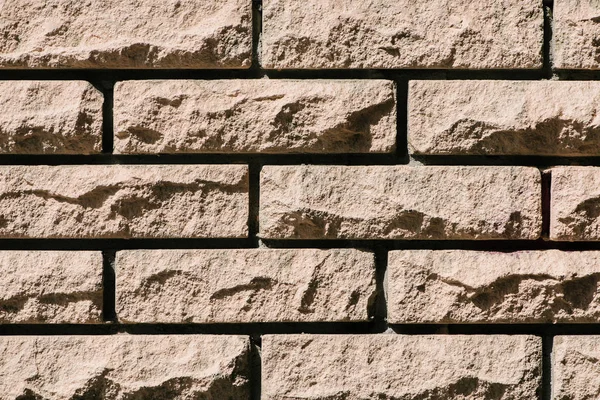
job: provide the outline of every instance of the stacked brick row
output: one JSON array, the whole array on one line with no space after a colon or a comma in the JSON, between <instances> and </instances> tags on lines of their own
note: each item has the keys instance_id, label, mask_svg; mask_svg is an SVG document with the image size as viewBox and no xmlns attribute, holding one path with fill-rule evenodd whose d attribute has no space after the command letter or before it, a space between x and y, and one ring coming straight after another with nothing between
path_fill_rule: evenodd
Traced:
<instances>
[{"instance_id":1,"label":"stacked brick row","mask_svg":"<svg viewBox=\"0 0 600 400\"><path fill-rule=\"evenodd\" d=\"M0 245L11 250L0 250L0 324L14 326L18 334L0 336L0 400L252 399L258 392L263 400L404 399L591 399L600 393L600 335L557 335L543 341L541 336L488 334L498 324L530 325L576 323L582 327L600 321L600 250L575 251L573 243L600 241L600 166L549 165L543 161L499 165L497 155L509 160L570 156L569 164L600 154L600 83L592 81L520 80L520 72L543 71L545 46L552 45L552 67L557 70L600 70L600 6L591 0L556 0L553 9L536 0L474 1L348 0L264 0L260 5L247 0L115 0L69 1L0 0L0 156L17 155L30 162L0 165ZM458 324L482 327L474 336L346 332L347 323L376 322L392 327ZM393 69L507 70L515 79L460 79L412 79L399 91ZM53 80L52 70L83 71L106 78L112 71L166 69L162 79L113 79L110 91L81 79ZM313 79L219 78L219 71L233 69L242 74L248 68L261 76L275 70L305 70ZM170 334L79 335L76 326L99 327L108 323L125 332L169 326ZM196 324L258 329L257 335L187 334ZM369 79L319 79L319 70L389 70ZM98 239L137 239L128 249L116 248L113 260L102 253ZM350 165L310 164L315 155L346 155ZM219 79L179 79L182 70L211 70ZM239 239L257 240L259 247L219 248L218 244ZM64 160L75 154L84 162L43 165L48 154ZM31 335L29 330L53 324L61 334ZM180 239L201 239L203 248L180 249ZM107 260L114 269L115 293L106 287ZM2 79L16 70L27 71L32 79ZM251 180L250 159L262 166L257 180ZM438 241L453 241L455 249L431 250ZM72 250L53 248L62 239L70 239ZM396 250L409 240L419 241L412 249ZM49 243L31 251L32 239ZM292 153L298 163L277 162ZM336 327L336 334L326 334L324 322ZM114 299L115 320L106 316ZM45 70L45 80L34 79L38 70ZM517 241L531 250L513 250ZM135 165L140 156L154 162ZM276 334L286 326L298 332ZM491 241L505 252L490 251Z\"/></svg>"}]
</instances>

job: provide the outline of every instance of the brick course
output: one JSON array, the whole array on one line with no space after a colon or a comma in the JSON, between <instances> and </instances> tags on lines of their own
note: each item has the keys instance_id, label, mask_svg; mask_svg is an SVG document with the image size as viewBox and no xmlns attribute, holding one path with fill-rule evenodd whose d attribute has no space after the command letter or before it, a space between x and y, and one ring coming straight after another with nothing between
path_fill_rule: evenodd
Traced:
<instances>
[{"instance_id":1,"label":"brick course","mask_svg":"<svg viewBox=\"0 0 600 400\"><path fill-rule=\"evenodd\" d=\"M185 400L484 399L576 400L598 397L598 357L600 217L599 6L592 0L417 1L401 0L87 0L0 0L0 400Z\"/></svg>"}]
</instances>

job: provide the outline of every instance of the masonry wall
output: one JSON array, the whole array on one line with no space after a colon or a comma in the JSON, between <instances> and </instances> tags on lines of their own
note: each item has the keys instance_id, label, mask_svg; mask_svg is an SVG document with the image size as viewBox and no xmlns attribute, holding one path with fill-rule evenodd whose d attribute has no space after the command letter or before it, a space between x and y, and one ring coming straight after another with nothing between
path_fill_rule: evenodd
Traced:
<instances>
[{"instance_id":1,"label":"masonry wall","mask_svg":"<svg viewBox=\"0 0 600 400\"><path fill-rule=\"evenodd\" d=\"M0 400L112 400L177 399L235 400L496 399L581 400L598 398L600 387L600 4L591 0L429 0L101 0L0 0Z\"/></svg>"}]
</instances>

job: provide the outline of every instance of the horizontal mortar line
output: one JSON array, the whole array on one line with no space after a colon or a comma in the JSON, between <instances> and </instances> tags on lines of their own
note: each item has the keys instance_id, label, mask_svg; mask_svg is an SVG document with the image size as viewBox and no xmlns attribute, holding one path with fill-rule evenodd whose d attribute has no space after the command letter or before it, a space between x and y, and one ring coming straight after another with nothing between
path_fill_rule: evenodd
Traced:
<instances>
[{"instance_id":1,"label":"horizontal mortar line","mask_svg":"<svg viewBox=\"0 0 600 400\"><path fill-rule=\"evenodd\" d=\"M253 68L251 69L69 69L55 70L49 69L29 70L25 69L13 70L0 70L0 80L66 80L113 81L156 79L182 80L187 79L213 80L222 79L258 79L262 78L279 79L369 79L412 80L446 79L451 80L545 80L549 78L547 68L543 68L531 70L523 69L477 70L421 69L289 69L282 70ZM559 79L582 79L591 80L600 79L600 72L583 70L560 70L555 73Z\"/></svg>"},{"instance_id":2,"label":"horizontal mortar line","mask_svg":"<svg viewBox=\"0 0 600 400\"><path fill-rule=\"evenodd\" d=\"M529 335L548 336L571 335L600 335L600 323L580 324L567 323L563 324L536 323L498 324L489 323L483 324L385 324L373 322L307 322L299 323L277 322L259 323L176 324L151 323L147 324L121 324L117 323L95 324L10 324L0 325L0 336L29 335L109 335L120 334L145 335L240 335L307 334L354 334L415 335Z\"/></svg>"},{"instance_id":3,"label":"horizontal mortar line","mask_svg":"<svg viewBox=\"0 0 600 400\"><path fill-rule=\"evenodd\" d=\"M226 323L204 324L163 324L159 323L145 324L122 324L118 323L94 324L12 324L0 325L0 335L109 335L122 333L159 335L160 334L201 334L234 335L280 334L309 333L346 334L360 334L381 333L386 329L383 325L372 322L314 322L294 323L277 322L273 323Z\"/></svg>"},{"instance_id":4,"label":"horizontal mortar line","mask_svg":"<svg viewBox=\"0 0 600 400\"><path fill-rule=\"evenodd\" d=\"M0 238L0 250L62 250L66 251L70 250L74 251L81 250L116 250L139 249L232 249L255 248L255 241L251 238L232 239L214 238L140 238L132 239L110 238L82 238L60 239L52 238L48 239L38 238Z\"/></svg>"},{"instance_id":5,"label":"horizontal mortar line","mask_svg":"<svg viewBox=\"0 0 600 400\"><path fill-rule=\"evenodd\" d=\"M455 323L457 324L388 324L389 330L397 334L406 334L410 335L429 334L468 335L513 335L517 334L524 335L552 336L565 335L600 335L600 323L490 323L464 324Z\"/></svg>"},{"instance_id":6,"label":"horizontal mortar line","mask_svg":"<svg viewBox=\"0 0 600 400\"><path fill-rule=\"evenodd\" d=\"M137 155L106 154L80 155L0 155L0 165L101 165L124 164L244 164L251 163L281 165L311 164L334 165L343 165L347 164L358 165L402 165L408 163L408 157L391 154L358 154L354 153L334 154L251 154L213 153L205 154L199 153L197 154L159 154Z\"/></svg>"},{"instance_id":7,"label":"horizontal mortar line","mask_svg":"<svg viewBox=\"0 0 600 400\"><path fill-rule=\"evenodd\" d=\"M572 242L550 241L541 239L533 240L422 240L378 239L361 240L345 239L263 239L259 238L260 242L264 245L263 249L291 249L314 248L321 249L354 248L358 249L387 251L402 250L467 250L504 252L546 250L555 249L565 251L600 251L600 242ZM0 250L107 250L154 249L257 249L255 239L251 237L239 239L199 238L140 238L130 239L108 238L82 238L60 239L52 238L48 239L38 238L0 238Z\"/></svg>"},{"instance_id":8,"label":"horizontal mortar line","mask_svg":"<svg viewBox=\"0 0 600 400\"><path fill-rule=\"evenodd\" d=\"M439 156L432 155L428 156L399 154L359 154L355 153L335 154L265 154L199 153L197 154L159 154L137 155L106 154L82 155L0 155L0 165L134 165L219 164L245 164L254 163L262 166L267 165L346 165L359 166L382 165L392 166L397 165L406 165L413 161L417 162L416 166L483 166L526 166L542 168L549 168L555 166L600 166L600 156L572 157L538 156L473 156L469 155Z\"/></svg>"}]
</instances>

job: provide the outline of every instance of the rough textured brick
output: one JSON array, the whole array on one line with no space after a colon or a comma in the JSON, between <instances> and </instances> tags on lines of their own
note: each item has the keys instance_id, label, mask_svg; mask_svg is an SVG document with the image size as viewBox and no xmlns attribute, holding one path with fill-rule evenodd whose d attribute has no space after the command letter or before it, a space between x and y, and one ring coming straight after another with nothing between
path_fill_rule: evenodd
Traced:
<instances>
[{"instance_id":1,"label":"rough textured brick","mask_svg":"<svg viewBox=\"0 0 600 400\"><path fill-rule=\"evenodd\" d=\"M404 336L392 335L299 335L264 336L262 343L262 386L263 400L293 400L297 399L318 400L341 399L462 399L466 400L493 399L538 399L536 392L540 384L541 339L531 336Z\"/></svg>"},{"instance_id":2,"label":"rough textured brick","mask_svg":"<svg viewBox=\"0 0 600 400\"><path fill-rule=\"evenodd\" d=\"M115 148L117 153L188 153L221 152L282 153L305 152L323 153L356 152L391 152L395 149L396 124L394 82L375 80L364 81L341 80L306 80L298 81L261 79L255 80L180 81L130 81L117 84L115 88Z\"/></svg>"},{"instance_id":3,"label":"rough textured brick","mask_svg":"<svg viewBox=\"0 0 600 400\"><path fill-rule=\"evenodd\" d=\"M118 252L116 260L117 288L117 314L120 322L186 322L195 323L335 321L363 321L368 319L368 309L375 295L375 270L373 254L350 249L323 250L309 249L272 249L266 250L248 249L224 250L139 250Z\"/></svg>"},{"instance_id":4,"label":"rough textured brick","mask_svg":"<svg viewBox=\"0 0 600 400\"><path fill-rule=\"evenodd\" d=\"M89 238L112 237L242 237L247 236L248 200L248 175L246 166L226 165L75 165L71 166L0 166L0 237L23 238Z\"/></svg>"},{"instance_id":5,"label":"rough textured brick","mask_svg":"<svg viewBox=\"0 0 600 400\"><path fill-rule=\"evenodd\" d=\"M551 170L551 201L550 224L550 239L555 240L578 241L591 241L600 240L600 216L598 211L600 206L600 168L594 167L558 167Z\"/></svg>"},{"instance_id":6,"label":"rough textured brick","mask_svg":"<svg viewBox=\"0 0 600 400\"><path fill-rule=\"evenodd\" d=\"M596 115L600 113L600 86L599 82L517 81L415 81L410 83L409 98L409 148L413 154L484 154L580 156L587 155L600 155L600 121Z\"/></svg>"},{"instance_id":7,"label":"rough textured brick","mask_svg":"<svg viewBox=\"0 0 600 400\"><path fill-rule=\"evenodd\" d=\"M102 323L101 313L102 309L102 256L100 252L50 251L0 251L0 323Z\"/></svg>"},{"instance_id":8,"label":"rough textured brick","mask_svg":"<svg viewBox=\"0 0 600 400\"><path fill-rule=\"evenodd\" d=\"M536 0L508 0L501 3L493 0L471 1L467 0L441 1L381 0L368 1L358 0L307 0L302 2L291 0L263 0L262 65L267 68L464 68L472 69L541 68L541 57L543 30L542 4Z\"/></svg>"},{"instance_id":9,"label":"rough textured brick","mask_svg":"<svg viewBox=\"0 0 600 400\"><path fill-rule=\"evenodd\" d=\"M600 42L598 38L600 31L599 19L600 13L600 3L594 0L560 0L555 3L553 10L553 63L556 68L585 69L600 69Z\"/></svg>"},{"instance_id":10,"label":"rough textured brick","mask_svg":"<svg viewBox=\"0 0 600 400\"><path fill-rule=\"evenodd\" d=\"M537 169L524 167L398 166L267 166L262 169L260 195L260 237L267 238L307 239L311 238L378 239L537 239L541 229L541 199L540 174Z\"/></svg>"},{"instance_id":11,"label":"rough textured brick","mask_svg":"<svg viewBox=\"0 0 600 400\"><path fill-rule=\"evenodd\" d=\"M248 339L240 336L180 335L182 336L111 335L107 336L17 336L0 338L0 400L27 399L64 400L94 399L115 400L162 399L248 399L248 358L249 346Z\"/></svg>"},{"instance_id":12,"label":"rough textured brick","mask_svg":"<svg viewBox=\"0 0 600 400\"><path fill-rule=\"evenodd\" d=\"M552 355L552 400L567 400L596 399L600 390L600 347L600 336L555 336Z\"/></svg>"},{"instance_id":13,"label":"rough textured brick","mask_svg":"<svg viewBox=\"0 0 600 400\"><path fill-rule=\"evenodd\" d=\"M92 0L88 1L58 0L43 2L36 0L4 0L0 5L2 17L0 21L0 67L9 68L236 68L249 66L251 54L251 0L199 0Z\"/></svg>"},{"instance_id":14,"label":"rough textured brick","mask_svg":"<svg viewBox=\"0 0 600 400\"><path fill-rule=\"evenodd\" d=\"M56 154L99 153L102 149L102 113L103 95L89 83L82 81L0 81L0 103L2 107L0 114L0 153L31 154L39 153Z\"/></svg>"},{"instance_id":15,"label":"rough textured brick","mask_svg":"<svg viewBox=\"0 0 600 400\"><path fill-rule=\"evenodd\" d=\"M388 259L388 321L392 323L502 323L597 322L600 318L600 298L595 288L600 280L600 252L564 252L556 250L538 251L522 251L510 253L452 250L407 250L389 252Z\"/></svg>"}]
</instances>

